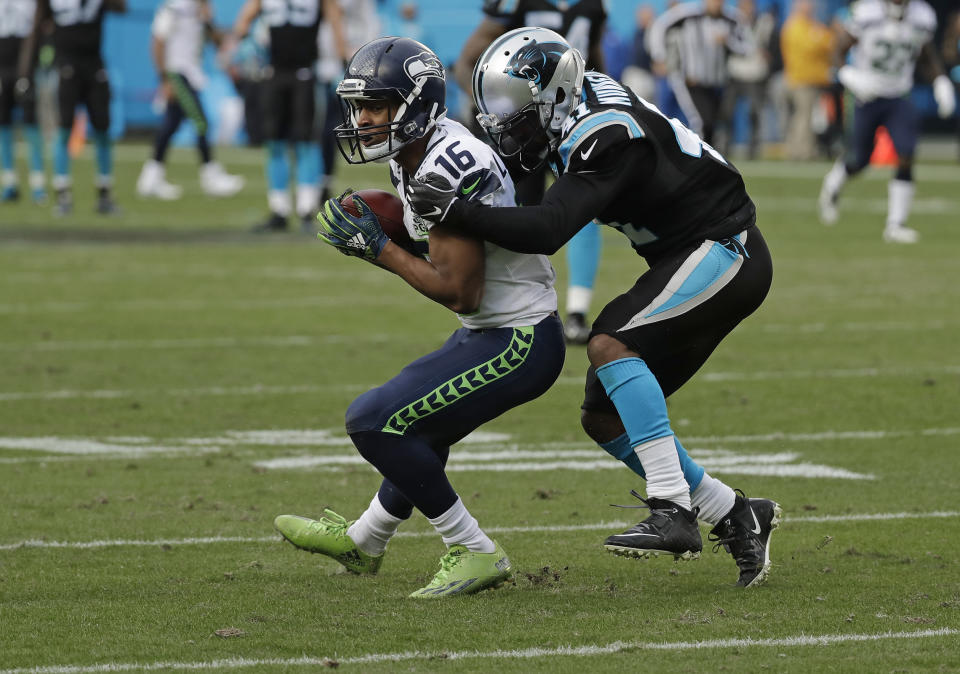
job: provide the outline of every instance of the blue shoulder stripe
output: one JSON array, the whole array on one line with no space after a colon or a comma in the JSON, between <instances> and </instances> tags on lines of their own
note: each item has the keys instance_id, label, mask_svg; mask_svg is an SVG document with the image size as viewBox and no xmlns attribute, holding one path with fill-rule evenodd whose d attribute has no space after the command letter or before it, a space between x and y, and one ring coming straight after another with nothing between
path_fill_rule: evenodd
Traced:
<instances>
[{"instance_id":1,"label":"blue shoulder stripe","mask_svg":"<svg viewBox=\"0 0 960 674\"><path fill-rule=\"evenodd\" d=\"M589 115L578 122L561 144L558 150L565 168L569 165L569 156L586 136L598 129L616 125L625 127L630 138L643 138L645 134L637 122L629 113L620 110L610 109Z\"/></svg>"}]
</instances>

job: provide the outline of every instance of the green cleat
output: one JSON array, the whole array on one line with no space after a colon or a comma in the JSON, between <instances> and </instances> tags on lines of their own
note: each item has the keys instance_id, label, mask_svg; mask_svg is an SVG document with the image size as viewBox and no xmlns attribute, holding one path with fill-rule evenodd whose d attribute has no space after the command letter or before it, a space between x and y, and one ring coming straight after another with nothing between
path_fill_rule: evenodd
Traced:
<instances>
[{"instance_id":1,"label":"green cleat","mask_svg":"<svg viewBox=\"0 0 960 674\"><path fill-rule=\"evenodd\" d=\"M353 523L327 508L324 516L319 521L293 515L281 515L275 518L274 527L288 541L296 547L309 552L322 554L330 557L342 564L348 571L358 574L376 574L384 556L371 556L359 549L347 533L347 529Z\"/></svg>"},{"instance_id":2,"label":"green cleat","mask_svg":"<svg viewBox=\"0 0 960 674\"><path fill-rule=\"evenodd\" d=\"M496 547L493 553L472 552L462 545L453 545L440 559L440 569L428 585L409 595L410 598L437 598L460 594L471 594L490 587L499 587L512 574L512 567L509 559L499 544L494 542Z\"/></svg>"}]
</instances>

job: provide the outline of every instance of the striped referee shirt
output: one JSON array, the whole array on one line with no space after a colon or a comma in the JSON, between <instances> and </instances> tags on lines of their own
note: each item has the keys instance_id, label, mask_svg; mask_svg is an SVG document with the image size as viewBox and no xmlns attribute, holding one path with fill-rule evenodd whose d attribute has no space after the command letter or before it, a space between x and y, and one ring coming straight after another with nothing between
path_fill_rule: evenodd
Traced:
<instances>
[{"instance_id":1,"label":"striped referee shirt","mask_svg":"<svg viewBox=\"0 0 960 674\"><path fill-rule=\"evenodd\" d=\"M727 80L727 56L729 52L746 55L754 48L741 22L739 12L725 6L719 16L708 15L700 2L690 2L676 5L656 19L649 31L648 48L654 61L665 63L672 74L681 74L689 86L722 86Z\"/></svg>"}]
</instances>

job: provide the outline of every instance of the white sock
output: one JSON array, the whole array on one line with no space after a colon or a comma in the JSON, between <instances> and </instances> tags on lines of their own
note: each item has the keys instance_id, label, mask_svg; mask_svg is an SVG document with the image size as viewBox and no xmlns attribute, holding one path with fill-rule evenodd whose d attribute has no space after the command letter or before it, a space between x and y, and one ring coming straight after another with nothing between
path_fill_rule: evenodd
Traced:
<instances>
[{"instance_id":1,"label":"white sock","mask_svg":"<svg viewBox=\"0 0 960 674\"><path fill-rule=\"evenodd\" d=\"M12 170L3 170L0 176L0 182L4 188L11 187L16 185L17 181L17 174Z\"/></svg>"},{"instance_id":2,"label":"white sock","mask_svg":"<svg viewBox=\"0 0 960 674\"><path fill-rule=\"evenodd\" d=\"M847 180L848 176L844 162L838 159L833 165L824 180L825 187L833 194L838 194L845 184Z\"/></svg>"},{"instance_id":3,"label":"white sock","mask_svg":"<svg viewBox=\"0 0 960 674\"><path fill-rule=\"evenodd\" d=\"M296 208L297 214L301 217L307 217L316 212L319 195L318 189L314 185L302 184L298 184L296 192Z\"/></svg>"},{"instance_id":4,"label":"white sock","mask_svg":"<svg viewBox=\"0 0 960 674\"><path fill-rule=\"evenodd\" d=\"M646 476L647 485L646 490L648 498L656 498L670 501L686 509L692 509L689 489L680 466L674 436L670 435L635 446L634 450L640 461Z\"/></svg>"},{"instance_id":5,"label":"white sock","mask_svg":"<svg viewBox=\"0 0 960 674\"><path fill-rule=\"evenodd\" d=\"M692 506L700 508L698 518L712 525L716 525L732 508L735 502L736 495L732 488L720 481L713 478L705 472L701 481L698 486L691 495Z\"/></svg>"},{"instance_id":6,"label":"white sock","mask_svg":"<svg viewBox=\"0 0 960 674\"><path fill-rule=\"evenodd\" d=\"M570 285L567 290L566 303L566 310L567 314L574 313L578 313L586 315L588 313L592 298L592 289L587 287Z\"/></svg>"},{"instance_id":7,"label":"white sock","mask_svg":"<svg viewBox=\"0 0 960 674\"><path fill-rule=\"evenodd\" d=\"M283 217L288 217L292 211L290 194L285 190L269 190L268 195L268 204L271 211Z\"/></svg>"},{"instance_id":8,"label":"white sock","mask_svg":"<svg viewBox=\"0 0 960 674\"><path fill-rule=\"evenodd\" d=\"M95 178L95 186L98 188L111 188L113 184L113 178L111 175L97 174Z\"/></svg>"},{"instance_id":9,"label":"white sock","mask_svg":"<svg viewBox=\"0 0 960 674\"><path fill-rule=\"evenodd\" d=\"M60 190L69 189L72 185L72 178L68 175L63 175L55 174L52 179L52 183L55 190Z\"/></svg>"},{"instance_id":10,"label":"white sock","mask_svg":"<svg viewBox=\"0 0 960 674\"><path fill-rule=\"evenodd\" d=\"M29 183L32 190L38 190L43 188L45 184L45 174L41 171L32 171L29 175Z\"/></svg>"},{"instance_id":11,"label":"white sock","mask_svg":"<svg viewBox=\"0 0 960 674\"><path fill-rule=\"evenodd\" d=\"M404 520L396 517L387 512L375 494L370 504L366 510L347 530L347 534L362 551L369 555L378 556L383 554L389 541L396 532L399 526Z\"/></svg>"},{"instance_id":12,"label":"white sock","mask_svg":"<svg viewBox=\"0 0 960 674\"><path fill-rule=\"evenodd\" d=\"M444 543L449 547L453 545L463 545L473 552L490 553L494 552L495 546L491 539L480 529L477 520L468 512L460 497L450 509L439 516L429 520L440 534Z\"/></svg>"},{"instance_id":13,"label":"white sock","mask_svg":"<svg viewBox=\"0 0 960 674\"><path fill-rule=\"evenodd\" d=\"M905 226L911 209L915 188L913 181L894 179L888 183L888 212L886 224L887 229L896 229Z\"/></svg>"}]
</instances>

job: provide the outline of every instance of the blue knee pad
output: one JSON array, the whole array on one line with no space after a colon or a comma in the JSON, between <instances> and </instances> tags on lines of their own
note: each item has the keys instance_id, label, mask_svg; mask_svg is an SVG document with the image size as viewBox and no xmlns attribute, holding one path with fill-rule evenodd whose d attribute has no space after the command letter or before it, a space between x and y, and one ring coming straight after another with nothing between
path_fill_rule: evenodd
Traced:
<instances>
[{"instance_id":1,"label":"blue knee pad","mask_svg":"<svg viewBox=\"0 0 960 674\"><path fill-rule=\"evenodd\" d=\"M107 131L94 131L93 136L96 152L96 160L98 175L103 176L111 176L113 167L112 156L112 142Z\"/></svg>"},{"instance_id":2,"label":"blue knee pad","mask_svg":"<svg viewBox=\"0 0 960 674\"><path fill-rule=\"evenodd\" d=\"M569 276L568 285L589 288L593 288L598 267L601 249L601 235L600 228L596 223L592 222L581 229L566 245Z\"/></svg>"},{"instance_id":3,"label":"blue knee pad","mask_svg":"<svg viewBox=\"0 0 960 674\"><path fill-rule=\"evenodd\" d=\"M284 142L280 141L269 141L267 145L268 157L266 170L269 189L274 190L287 190L289 182L289 168L287 164L285 153L286 148Z\"/></svg>"},{"instance_id":4,"label":"blue knee pad","mask_svg":"<svg viewBox=\"0 0 960 674\"><path fill-rule=\"evenodd\" d=\"M14 155L13 132L13 127L4 125L6 126L0 126L0 167L4 170L14 170Z\"/></svg>"},{"instance_id":5,"label":"blue knee pad","mask_svg":"<svg viewBox=\"0 0 960 674\"><path fill-rule=\"evenodd\" d=\"M296 169L297 183L300 185L308 185L312 186L317 183L320 175L320 165L322 161L317 144L312 142L299 142L295 144L296 162Z\"/></svg>"},{"instance_id":6,"label":"blue knee pad","mask_svg":"<svg viewBox=\"0 0 960 674\"><path fill-rule=\"evenodd\" d=\"M70 129L66 128L58 128L53 150L54 175L59 176L69 176L70 162L68 149L68 145L70 133Z\"/></svg>"},{"instance_id":7,"label":"blue knee pad","mask_svg":"<svg viewBox=\"0 0 960 674\"><path fill-rule=\"evenodd\" d=\"M603 449L626 465L639 476L645 479L645 474L639 460L630 443L628 436L625 432L616 439L600 445ZM705 470L690 457L678 440L674 438L680 464L691 494L697 488L702 480Z\"/></svg>"},{"instance_id":8,"label":"blue knee pad","mask_svg":"<svg viewBox=\"0 0 960 674\"><path fill-rule=\"evenodd\" d=\"M615 406L629 438L632 447L673 434L667 413L666 402L659 384L643 359L632 357L617 360L607 363L596 369L596 373L608 396Z\"/></svg>"},{"instance_id":9,"label":"blue knee pad","mask_svg":"<svg viewBox=\"0 0 960 674\"><path fill-rule=\"evenodd\" d=\"M30 151L30 162L31 170L35 172L43 171L43 139L37 126L34 125L24 126L24 132Z\"/></svg>"}]
</instances>

